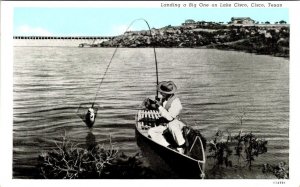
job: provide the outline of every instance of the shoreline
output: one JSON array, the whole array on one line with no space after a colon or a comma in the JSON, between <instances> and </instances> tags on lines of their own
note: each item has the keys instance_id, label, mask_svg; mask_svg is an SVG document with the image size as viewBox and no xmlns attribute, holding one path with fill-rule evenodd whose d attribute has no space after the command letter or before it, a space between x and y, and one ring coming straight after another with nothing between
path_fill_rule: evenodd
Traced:
<instances>
[{"instance_id":1,"label":"shoreline","mask_svg":"<svg viewBox=\"0 0 300 187\"><path fill-rule=\"evenodd\" d=\"M225 44L220 45L220 44L213 45L211 44L206 46L192 47L154 47L157 49L163 48L168 49L168 48L185 49L215 49L225 51L232 51L249 53L259 55L267 55L277 57L285 58L289 59L290 58L289 54L284 54L276 53L272 54L266 53L259 53L252 49L236 49ZM53 48L51 47L64 48L80 48L77 46L57 46L59 45L51 46L44 46L32 45L29 45L25 46L12 46L18 48L26 47L24 48L35 47L43 47L48 48L46 47ZM102 49L109 48L114 49L117 47L83 47L87 49L90 48L104 48ZM138 48L153 48L149 46L148 47L144 46L146 47L118 47L121 48L133 48L131 49Z\"/></svg>"},{"instance_id":2,"label":"shoreline","mask_svg":"<svg viewBox=\"0 0 300 187\"><path fill-rule=\"evenodd\" d=\"M100 43L91 45L86 47L112 47L145 48L154 46L157 48L202 48L241 51L257 54L261 54L289 58L290 33L288 25L282 26L247 26L225 25L216 25L212 24L207 26L199 25L167 26L159 29L152 29L148 31L130 31L126 32L122 35L117 36L110 40L104 41Z\"/></svg>"}]
</instances>

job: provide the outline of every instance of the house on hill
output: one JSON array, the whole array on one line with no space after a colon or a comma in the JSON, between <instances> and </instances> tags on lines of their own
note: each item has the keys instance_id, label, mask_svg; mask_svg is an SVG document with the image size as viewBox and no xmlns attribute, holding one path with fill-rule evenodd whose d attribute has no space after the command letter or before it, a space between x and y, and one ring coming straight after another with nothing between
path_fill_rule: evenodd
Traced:
<instances>
[{"instance_id":1,"label":"house on hill","mask_svg":"<svg viewBox=\"0 0 300 187\"><path fill-rule=\"evenodd\" d=\"M191 28L195 28L196 26L196 21L195 21L192 19L187 19L187 21L186 19L184 23L182 23L182 26Z\"/></svg>"},{"instance_id":2,"label":"house on hill","mask_svg":"<svg viewBox=\"0 0 300 187\"><path fill-rule=\"evenodd\" d=\"M231 24L236 25L254 25L255 23L255 21L249 17L232 17L231 20Z\"/></svg>"},{"instance_id":3,"label":"house on hill","mask_svg":"<svg viewBox=\"0 0 300 187\"><path fill-rule=\"evenodd\" d=\"M185 19L185 24L195 24L196 22L192 19L187 19L186 21Z\"/></svg>"}]
</instances>

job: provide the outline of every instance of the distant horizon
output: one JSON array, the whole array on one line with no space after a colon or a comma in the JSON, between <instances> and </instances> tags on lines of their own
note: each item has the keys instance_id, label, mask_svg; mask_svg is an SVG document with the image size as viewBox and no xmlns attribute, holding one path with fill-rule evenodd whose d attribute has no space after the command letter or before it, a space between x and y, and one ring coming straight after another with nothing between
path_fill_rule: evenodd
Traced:
<instances>
[{"instance_id":1,"label":"distant horizon","mask_svg":"<svg viewBox=\"0 0 300 187\"><path fill-rule=\"evenodd\" d=\"M119 35L109 36L93 35L94 36L86 35L67 36L67 35L65 36L60 35L62 36L47 35L13 35L14 39L16 38L14 37L44 37L61 38L78 38L80 37L85 38L89 38L91 39L99 37L105 37L103 38L108 37L108 38L111 37L115 37ZM284 24L278 24L280 23L276 24L272 23L268 24L262 23L258 23L260 24L254 24L254 26L261 25L268 26L266 25L273 26L281 26L286 25L290 26L289 25L288 23ZM182 26L180 25L173 25L172 26L176 27L178 26ZM140 30L136 30L139 31L141 31L146 30L148 29L144 29ZM156 29L162 29L160 28L153 28ZM207 22L211 22L209 21L204 21ZM223 24L226 25L230 25L228 24ZM167 25L163 27L169 26ZM124 34L123 32L121 35ZM218 22L213 22L216 23Z\"/></svg>"},{"instance_id":2,"label":"distant horizon","mask_svg":"<svg viewBox=\"0 0 300 187\"><path fill-rule=\"evenodd\" d=\"M189 9L181 8L177 9L171 8L32 8L14 8L13 36L63 36L67 37L84 36L115 36L123 34L133 20L140 18L147 20L151 28L155 28L158 29L170 25L175 26L179 26L187 20L190 19L197 21L216 22L216 23L221 22L226 23L230 21L232 17L249 17L259 23L269 21L271 24L283 20L289 23L288 10L287 8L280 8L276 9L272 8L250 8L246 9L240 8L225 8L227 9L217 8ZM130 28L131 31L140 30L147 30L147 25L143 22L135 22Z\"/></svg>"}]
</instances>

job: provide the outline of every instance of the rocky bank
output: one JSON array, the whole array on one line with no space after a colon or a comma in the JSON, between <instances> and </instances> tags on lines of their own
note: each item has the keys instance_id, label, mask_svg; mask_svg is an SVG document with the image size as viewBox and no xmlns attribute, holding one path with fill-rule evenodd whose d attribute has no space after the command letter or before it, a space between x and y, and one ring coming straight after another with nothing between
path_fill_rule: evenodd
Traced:
<instances>
[{"instance_id":1,"label":"rocky bank","mask_svg":"<svg viewBox=\"0 0 300 187\"><path fill-rule=\"evenodd\" d=\"M289 39L290 33L288 25L254 25L250 26L221 24L210 23L205 25L195 24L176 26L167 26L159 29L151 28L151 35L149 30L135 31L130 31L115 37L111 40L106 41L96 45L98 47L127 47L131 48L140 47L153 47L151 46L167 48L213 48L222 49L243 51L260 54L265 54L283 57L289 57Z\"/></svg>"}]
</instances>

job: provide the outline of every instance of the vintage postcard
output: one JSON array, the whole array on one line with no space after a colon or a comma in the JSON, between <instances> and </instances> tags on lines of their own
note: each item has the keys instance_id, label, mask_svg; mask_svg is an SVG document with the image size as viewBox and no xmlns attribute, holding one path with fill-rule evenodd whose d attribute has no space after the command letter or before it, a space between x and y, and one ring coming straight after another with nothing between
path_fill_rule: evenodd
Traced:
<instances>
[{"instance_id":1,"label":"vintage postcard","mask_svg":"<svg viewBox=\"0 0 300 187\"><path fill-rule=\"evenodd\" d=\"M162 179L176 179L177 185L226 185L239 186L268 185L300 186L300 181L297 177L299 149L297 145L298 117L297 58L299 25L297 18L299 1L128 1L50 2L2 1L1 6L1 152L1 186L30 185L93 185L151 185L158 183L165 185L172 181ZM60 179L54 183L46 179ZM68 181L62 179L86 179Z\"/></svg>"}]
</instances>

